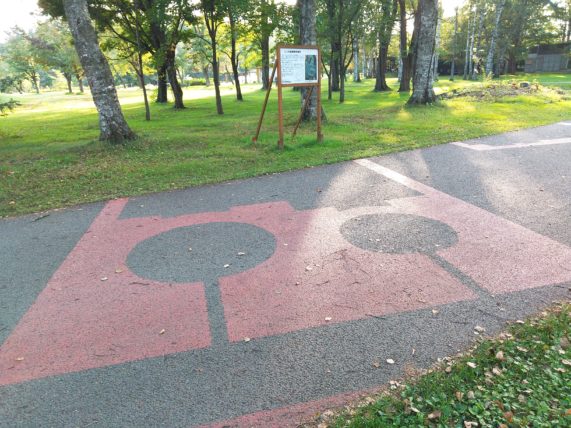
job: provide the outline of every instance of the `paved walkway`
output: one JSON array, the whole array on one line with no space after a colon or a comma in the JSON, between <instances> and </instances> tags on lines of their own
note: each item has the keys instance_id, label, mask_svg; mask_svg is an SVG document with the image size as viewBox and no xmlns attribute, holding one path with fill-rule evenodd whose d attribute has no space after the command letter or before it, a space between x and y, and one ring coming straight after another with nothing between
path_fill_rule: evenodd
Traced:
<instances>
[{"instance_id":1,"label":"paved walkway","mask_svg":"<svg viewBox=\"0 0 571 428\"><path fill-rule=\"evenodd\" d=\"M556 300L571 296L571 123L559 124L477 140L219 185L114 201L51 213L48 217L32 216L0 221L0 426L293 426L314 413L380 386L402 374L405 367L427 367L438 358L454 353L473 342L476 324L494 334L509 320L521 318Z\"/></svg>"}]
</instances>

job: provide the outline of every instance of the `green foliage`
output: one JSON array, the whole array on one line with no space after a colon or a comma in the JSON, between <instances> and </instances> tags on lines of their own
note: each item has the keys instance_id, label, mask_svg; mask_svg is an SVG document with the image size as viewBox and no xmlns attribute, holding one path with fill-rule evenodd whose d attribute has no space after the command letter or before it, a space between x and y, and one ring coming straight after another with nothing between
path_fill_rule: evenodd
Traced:
<instances>
[{"instance_id":1,"label":"green foliage","mask_svg":"<svg viewBox=\"0 0 571 428\"><path fill-rule=\"evenodd\" d=\"M496 340L483 341L471 354L460 359L445 370L441 369L420 377L416 382L403 386L399 393L383 395L373 404L358 409L353 416L343 415L336 422L336 427L417 427L421 426L456 427L470 426L469 422L477 423L479 427L556 427L571 426L571 306L565 305L540 318L531 320L522 325L516 324Z\"/></svg>"},{"instance_id":2,"label":"green foliage","mask_svg":"<svg viewBox=\"0 0 571 428\"><path fill-rule=\"evenodd\" d=\"M17 106L21 105L19 102L13 99L10 99L6 101L4 101L0 99L0 116L5 116L9 112L13 110Z\"/></svg>"}]
</instances>

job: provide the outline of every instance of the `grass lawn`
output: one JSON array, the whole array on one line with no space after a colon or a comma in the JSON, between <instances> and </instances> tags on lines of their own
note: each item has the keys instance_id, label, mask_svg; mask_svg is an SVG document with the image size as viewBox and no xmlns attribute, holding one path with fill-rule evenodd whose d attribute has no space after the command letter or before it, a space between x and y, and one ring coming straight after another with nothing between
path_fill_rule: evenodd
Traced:
<instances>
[{"instance_id":1,"label":"grass lawn","mask_svg":"<svg viewBox=\"0 0 571 428\"><path fill-rule=\"evenodd\" d=\"M408 94L372 92L374 82L370 79L360 84L348 83L345 104L325 100L324 105L328 118L323 130L325 138L323 144L316 144L313 125L303 125L294 140L289 136L297 117L300 102L298 92L285 89L286 150L277 151L277 101L274 91L257 146L251 143L265 94L255 86L245 86L245 102L236 102L230 86L224 90L224 116L216 116L212 89L190 88L185 93L187 109L177 112L169 105L152 105L152 122L145 122L141 93L137 90L119 90L126 118L141 138L127 146L111 147L97 141L99 132L96 112L88 95L65 95L61 93L29 94L14 97L22 103L14 112L0 119L0 216L11 216L81 203L253 176L421 147L571 119L571 101L560 95L506 97L495 102L478 102L462 97L443 101L434 106L409 108L405 106ZM440 92L481 84L476 82L450 81L444 78L437 84ZM559 75L550 74L539 77L551 81ZM388 83L396 88L396 78Z\"/></svg>"},{"instance_id":2,"label":"grass lawn","mask_svg":"<svg viewBox=\"0 0 571 428\"><path fill-rule=\"evenodd\" d=\"M497 339L483 341L468 355L437 370L420 377L415 382L400 386L363 407L356 407L325 424L331 427L457 427L461 428L492 427L508 428L515 427L571 427L571 305L563 305L524 324L515 324Z\"/></svg>"}]
</instances>

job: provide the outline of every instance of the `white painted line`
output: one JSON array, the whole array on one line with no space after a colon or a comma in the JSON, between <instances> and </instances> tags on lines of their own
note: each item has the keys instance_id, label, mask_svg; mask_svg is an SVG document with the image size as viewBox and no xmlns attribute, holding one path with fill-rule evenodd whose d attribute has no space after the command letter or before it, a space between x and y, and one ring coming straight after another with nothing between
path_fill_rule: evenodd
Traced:
<instances>
[{"instance_id":1,"label":"white painted line","mask_svg":"<svg viewBox=\"0 0 571 428\"><path fill-rule=\"evenodd\" d=\"M461 142L454 142L450 144L477 151L488 151L501 150L523 148L527 147L544 146L550 145L569 144L571 143L571 138L558 138L560 139L542 140L536 142L526 143L519 143L507 145L498 145L476 144L468 144Z\"/></svg>"}]
</instances>

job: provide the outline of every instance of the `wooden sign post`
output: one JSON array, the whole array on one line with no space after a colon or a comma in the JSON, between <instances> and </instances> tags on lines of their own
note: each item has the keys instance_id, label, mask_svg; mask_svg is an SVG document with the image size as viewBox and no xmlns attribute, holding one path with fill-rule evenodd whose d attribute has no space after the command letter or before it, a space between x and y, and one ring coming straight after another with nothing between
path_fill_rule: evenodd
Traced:
<instances>
[{"instance_id":1,"label":"wooden sign post","mask_svg":"<svg viewBox=\"0 0 571 428\"><path fill-rule=\"evenodd\" d=\"M303 103L300 115L295 127L293 134L294 136L306 110L309 105L312 94L315 89L317 93L317 138L318 142L322 142L323 136L321 132L321 56L319 46L305 45L278 45L277 49L276 62L274 67L255 136L253 142L257 141L273 82L274 76L277 70L278 110L278 128L279 135L278 144L278 148L282 149L284 144L283 103L282 87L305 87L309 88Z\"/></svg>"}]
</instances>

